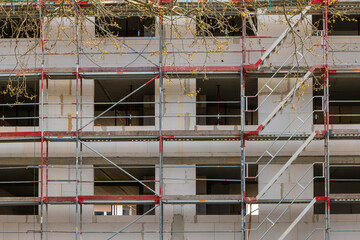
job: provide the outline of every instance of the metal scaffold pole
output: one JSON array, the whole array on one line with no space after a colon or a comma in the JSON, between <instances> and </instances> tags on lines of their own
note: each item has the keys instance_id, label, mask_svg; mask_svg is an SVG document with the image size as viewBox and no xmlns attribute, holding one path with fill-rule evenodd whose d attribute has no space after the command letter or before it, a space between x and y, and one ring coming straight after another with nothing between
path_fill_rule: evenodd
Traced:
<instances>
[{"instance_id":1,"label":"metal scaffold pole","mask_svg":"<svg viewBox=\"0 0 360 240\"><path fill-rule=\"evenodd\" d=\"M76 240L80 239L81 230L80 229L81 211L79 201L79 160L80 152L79 131L76 131L76 144L75 175L75 212L76 210L75 217L75 238ZM75 17L76 43L76 84L75 82L76 88L76 101L75 99L76 112L75 121L76 129L79 129L80 124L79 119L79 98L80 78L79 73L80 61L80 57L79 34L79 16L77 7L74 2Z\"/></svg>"},{"instance_id":2,"label":"metal scaffold pole","mask_svg":"<svg viewBox=\"0 0 360 240\"><path fill-rule=\"evenodd\" d=\"M40 25L41 50L41 77L40 108L40 121L39 121L41 136L41 144L40 149L41 147L40 154L41 154L40 159L41 163L40 172L40 176L41 180L40 183L40 202L41 206L40 213L40 239L42 240L44 236L43 237L44 229L44 86L45 74L44 70L45 64L45 50L44 27L44 19L43 12L44 0L41 0L40 7L39 5Z\"/></svg>"},{"instance_id":3,"label":"metal scaffold pole","mask_svg":"<svg viewBox=\"0 0 360 240\"><path fill-rule=\"evenodd\" d=\"M324 183L326 200L325 205L325 220L326 224L325 231L325 239L328 240L330 239L330 162L329 139L330 135L329 122L329 66L328 61L329 56L328 33L328 14L329 0L325 1L324 22L324 36L323 40L324 50L324 67L325 71L324 82L324 128L325 132L324 145L325 176Z\"/></svg>"},{"instance_id":4,"label":"metal scaffold pole","mask_svg":"<svg viewBox=\"0 0 360 240\"><path fill-rule=\"evenodd\" d=\"M49 143L46 139L46 175L45 179L46 189L46 199L48 199L48 188L49 176L48 172L49 164L48 165L49 161ZM48 223L49 207L47 203L46 206L45 210L46 208L45 227L46 235L45 239L48 239L48 234L49 228Z\"/></svg>"},{"instance_id":5,"label":"metal scaffold pole","mask_svg":"<svg viewBox=\"0 0 360 240\"><path fill-rule=\"evenodd\" d=\"M162 70L163 62L163 22L162 15L160 12L159 17L159 72L159 134L158 135L159 139L159 194L160 198L159 205L160 203L159 210L159 240L163 240L164 227L163 220L163 213L164 211L163 206L162 197L164 193L163 174L163 142L162 135L163 113L163 68Z\"/></svg>"},{"instance_id":6,"label":"metal scaffold pole","mask_svg":"<svg viewBox=\"0 0 360 240\"><path fill-rule=\"evenodd\" d=\"M45 186L46 194L45 192L46 199L48 199L49 193L49 185L48 187L49 179L49 142L46 138L46 167ZM49 80L47 75L46 77L46 116L49 116L49 108L48 104L49 100ZM48 239L48 232L49 228L48 223L49 210L49 206L47 203L45 206L46 213L45 218L45 227L46 235L45 239ZM46 131L50 130L49 129L49 123L50 122L46 121Z\"/></svg>"},{"instance_id":7,"label":"metal scaffold pole","mask_svg":"<svg viewBox=\"0 0 360 240\"><path fill-rule=\"evenodd\" d=\"M244 136L245 118L245 112L246 108L245 103L245 77L244 66L246 58L246 16L245 18L246 10L246 5L245 0L242 0L242 57L241 61L240 82L240 99L241 107L240 105L241 111L240 123L241 129L241 150L240 154L241 160L240 159L241 171L241 239L246 240L246 205L245 201L246 191L245 184L246 186L246 179L245 172L246 174L245 163L245 140Z\"/></svg>"}]
</instances>

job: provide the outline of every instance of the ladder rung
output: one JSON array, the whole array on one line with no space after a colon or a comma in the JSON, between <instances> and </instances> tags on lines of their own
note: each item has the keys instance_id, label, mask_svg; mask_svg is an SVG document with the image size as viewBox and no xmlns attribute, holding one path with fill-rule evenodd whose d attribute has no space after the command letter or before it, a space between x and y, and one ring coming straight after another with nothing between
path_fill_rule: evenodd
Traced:
<instances>
[{"instance_id":1,"label":"ladder rung","mask_svg":"<svg viewBox=\"0 0 360 240\"><path fill-rule=\"evenodd\" d=\"M297 50L297 54L301 56L302 57L304 56L298 51Z\"/></svg>"},{"instance_id":2,"label":"ladder rung","mask_svg":"<svg viewBox=\"0 0 360 240\"><path fill-rule=\"evenodd\" d=\"M266 219L273 225L274 225L276 224L267 217Z\"/></svg>"},{"instance_id":3,"label":"ladder rung","mask_svg":"<svg viewBox=\"0 0 360 240\"><path fill-rule=\"evenodd\" d=\"M298 182L297 185L299 185L304 191L305 187L304 187Z\"/></svg>"},{"instance_id":4,"label":"ladder rung","mask_svg":"<svg viewBox=\"0 0 360 240\"><path fill-rule=\"evenodd\" d=\"M270 157L271 155L271 158L275 158L274 157L267 149L266 152Z\"/></svg>"},{"instance_id":5,"label":"ladder rung","mask_svg":"<svg viewBox=\"0 0 360 240\"><path fill-rule=\"evenodd\" d=\"M265 85L272 93L273 90L274 89L270 88L266 83Z\"/></svg>"},{"instance_id":6,"label":"ladder rung","mask_svg":"<svg viewBox=\"0 0 360 240\"><path fill-rule=\"evenodd\" d=\"M301 119L298 115L297 118L298 119L303 123L305 122L303 121L305 120Z\"/></svg>"}]
</instances>

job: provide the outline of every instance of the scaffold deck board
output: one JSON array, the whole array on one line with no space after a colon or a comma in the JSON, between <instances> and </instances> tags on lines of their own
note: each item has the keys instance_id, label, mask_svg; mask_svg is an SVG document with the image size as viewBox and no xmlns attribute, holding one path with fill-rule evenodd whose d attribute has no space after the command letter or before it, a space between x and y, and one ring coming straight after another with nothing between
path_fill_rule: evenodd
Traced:
<instances>
[{"instance_id":1,"label":"scaffold deck board","mask_svg":"<svg viewBox=\"0 0 360 240\"><path fill-rule=\"evenodd\" d=\"M161 201L165 204L237 204L241 203L241 195L165 195L161 197L154 195L78 195L78 204L110 204L114 205L119 204L155 204ZM41 203L54 205L59 204L76 204L76 196L49 196L47 197L43 197L41 202L41 197L0 197L0 206L3 205L13 206L18 205L22 206L29 205L40 205ZM292 203L297 204L303 204L310 203L313 199L265 199L257 200L251 197L246 197L243 202L250 204L288 204ZM350 199L349 195L347 199ZM319 201L325 201L320 199Z\"/></svg>"},{"instance_id":2,"label":"scaffold deck board","mask_svg":"<svg viewBox=\"0 0 360 240\"><path fill-rule=\"evenodd\" d=\"M165 141L240 141L241 137L241 131L237 130L164 130L161 137ZM141 130L139 131L82 131L78 133L79 140L86 141L159 141L159 131L153 130ZM243 133L246 135L246 139L252 141L272 141L276 139L281 140L292 140L296 141L303 140L309 137L310 133L298 134L253 134L250 130ZM0 132L0 141L5 142L23 142L41 141L41 131L36 131L34 132ZM44 139L51 141L76 141L76 131L44 131ZM330 131L330 139L360 139L360 129L334 129ZM323 139L325 132L321 131L317 131L315 139Z\"/></svg>"}]
</instances>

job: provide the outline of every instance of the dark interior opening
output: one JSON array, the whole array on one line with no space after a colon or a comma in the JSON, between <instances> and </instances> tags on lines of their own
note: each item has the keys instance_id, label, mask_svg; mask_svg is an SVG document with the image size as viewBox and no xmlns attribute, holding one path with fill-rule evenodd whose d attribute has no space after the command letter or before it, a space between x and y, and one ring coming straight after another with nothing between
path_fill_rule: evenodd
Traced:
<instances>
[{"instance_id":1,"label":"dark interior opening","mask_svg":"<svg viewBox=\"0 0 360 240\"><path fill-rule=\"evenodd\" d=\"M95 125L106 126L151 126L155 125L155 104L153 104L155 97L155 83L153 81L140 89L135 93L130 96L95 121ZM117 80L95 80L95 101L94 110L95 116L97 116L113 105L112 103L117 102L147 82L149 79L142 79L138 80L132 79L121 79Z\"/></svg>"},{"instance_id":2,"label":"dark interior opening","mask_svg":"<svg viewBox=\"0 0 360 240\"><path fill-rule=\"evenodd\" d=\"M240 173L241 169L240 166L227 166L219 168L217 167L203 167L199 166L196 170L196 178L201 180L196 180L196 195L241 195ZM241 204L197 204L196 211L198 215L241 215ZM258 184L256 179L246 179L246 197L255 197L258 192ZM249 165L249 173L251 176L256 175L257 169L257 165Z\"/></svg>"},{"instance_id":3,"label":"dark interior opening","mask_svg":"<svg viewBox=\"0 0 360 240\"><path fill-rule=\"evenodd\" d=\"M0 19L0 37L3 38L40 38L40 19L33 16L28 16L26 17L21 17L23 18L18 17L4 18Z\"/></svg>"},{"instance_id":4,"label":"dark interior opening","mask_svg":"<svg viewBox=\"0 0 360 240\"><path fill-rule=\"evenodd\" d=\"M95 166L94 173L94 195L153 195L154 193L117 168L113 167L105 166ZM138 168L134 167L124 167L124 170L132 175L139 180L144 182L148 187L154 190L155 188L155 170L154 166L143 166ZM122 205L122 215L130 215L130 208L133 215L141 215L152 208L154 206L146 203L141 205ZM110 213L106 215L115 215L114 208L109 205ZM104 215L96 212L103 212L105 211L97 211L95 209L93 214L100 215ZM156 211L152 210L149 214L154 215ZM105 206L102 207L105 209Z\"/></svg>"},{"instance_id":5,"label":"dark interior opening","mask_svg":"<svg viewBox=\"0 0 360 240\"><path fill-rule=\"evenodd\" d=\"M197 103L196 107L197 119L197 125L240 125L240 79L230 78L228 79L208 79L210 80L197 79L196 83L196 87L199 92L197 95ZM246 87L245 92L246 96L254 96L257 92L257 79L249 78L246 81ZM258 125L258 116L257 112L245 112L245 125ZM255 98L248 98L248 110L256 109L257 105L257 97Z\"/></svg>"},{"instance_id":6,"label":"dark interior opening","mask_svg":"<svg viewBox=\"0 0 360 240\"><path fill-rule=\"evenodd\" d=\"M28 168L25 166L0 166L0 197L38 197L38 185L39 187L38 178L38 168ZM0 215L38 215L38 205L32 206L0 206Z\"/></svg>"},{"instance_id":7,"label":"dark interior opening","mask_svg":"<svg viewBox=\"0 0 360 240\"><path fill-rule=\"evenodd\" d=\"M360 172L358 167L346 166L347 167L342 166L330 165L330 194L360 194ZM360 202L331 202L330 213L333 214L360 214ZM314 186L314 197L321 196L325 196L324 178L315 179ZM325 203L316 203L314 207L314 214L325 214ZM314 176L322 176L322 165L319 164L314 166Z\"/></svg>"},{"instance_id":8,"label":"dark interior opening","mask_svg":"<svg viewBox=\"0 0 360 240\"><path fill-rule=\"evenodd\" d=\"M360 100L359 91L360 83L358 78L343 77L331 76L329 80L330 80L329 88L330 108L330 124L360 124ZM314 124L324 124L323 112L314 112ZM322 98L315 98L313 105L314 109L318 110L322 109ZM319 86L317 89L315 86L314 96L323 96L323 89Z\"/></svg>"},{"instance_id":9,"label":"dark interior opening","mask_svg":"<svg viewBox=\"0 0 360 240\"><path fill-rule=\"evenodd\" d=\"M95 33L97 37L104 37L108 36L107 32L108 32L117 37L149 37L154 36L155 31L154 30L155 22L155 18L151 17L144 17L132 16L130 17L126 17L122 18L118 17L97 17L95 20Z\"/></svg>"},{"instance_id":10,"label":"dark interior opening","mask_svg":"<svg viewBox=\"0 0 360 240\"><path fill-rule=\"evenodd\" d=\"M1 103L0 108L1 113L0 126L39 126L39 96L39 90L38 81L32 81L28 80L26 83L26 93L24 92L17 96L13 94L12 89L21 87L22 83L15 81L11 83L7 81L0 81L0 102Z\"/></svg>"},{"instance_id":11,"label":"dark interior opening","mask_svg":"<svg viewBox=\"0 0 360 240\"><path fill-rule=\"evenodd\" d=\"M343 15L341 16L329 15L328 19L328 30L329 30L328 34L333 36L340 35L347 36L356 35L360 35L360 15ZM314 26L316 30L323 30L323 16L321 15L313 15L312 18L312 23Z\"/></svg>"},{"instance_id":12,"label":"dark interior opening","mask_svg":"<svg viewBox=\"0 0 360 240\"><path fill-rule=\"evenodd\" d=\"M207 36L211 35L216 36L242 36L242 17L237 15L235 16L228 15L230 16L225 16L221 17L219 16L209 17L211 16L203 17L197 17L197 36ZM246 20L246 32L247 36L255 36L252 25ZM256 16L252 17L253 26L257 29L257 21Z\"/></svg>"}]
</instances>

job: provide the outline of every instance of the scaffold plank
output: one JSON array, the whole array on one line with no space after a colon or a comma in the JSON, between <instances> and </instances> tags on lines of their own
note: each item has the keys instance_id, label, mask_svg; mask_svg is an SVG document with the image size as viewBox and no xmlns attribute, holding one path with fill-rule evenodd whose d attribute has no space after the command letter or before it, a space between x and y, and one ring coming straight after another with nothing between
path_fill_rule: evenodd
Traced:
<instances>
[{"instance_id":1,"label":"scaffold plank","mask_svg":"<svg viewBox=\"0 0 360 240\"><path fill-rule=\"evenodd\" d=\"M228 141L240 141L241 132L238 130L164 130L162 133L162 137L164 141L211 141L219 140ZM155 130L141 130L137 131L85 131L79 132L79 138L84 141L136 141L157 141L159 137L159 132ZM41 139L41 131L35 131L33 132L0 132L0 141L12 142L27 141L36 141ZM278 134L260 134L256 131L245 131L246 139L252 141L271 141L278 138L280 140L289 140L291 134L281 134L280 139ZM334 140L349 139L360 139L360 129L334 129L330 131L330 139ZM50 141L75 141L75 131L44 131L44 137ZM292 136L290 140L296 141L303 140L309 137L310 133L300 133ZM325 132L323 131L315 131L315 135L314 139L323 139Z\"/></svg>"}]
</instances>

